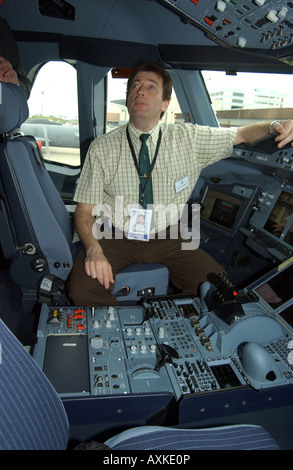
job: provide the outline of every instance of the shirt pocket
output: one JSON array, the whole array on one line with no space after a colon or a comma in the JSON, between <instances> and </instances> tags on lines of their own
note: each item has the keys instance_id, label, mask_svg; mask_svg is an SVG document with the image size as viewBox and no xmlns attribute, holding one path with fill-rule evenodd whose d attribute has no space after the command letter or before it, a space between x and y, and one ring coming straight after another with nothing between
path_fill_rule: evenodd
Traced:
<instances>
[{"instance_id":1,"label":"shirt pocket","mask_svg":"<svg viewBox=\"0 0 293 470\"><path fill-rule=\"evenodd\" d=\"M168 194L166 204L175 203L181 203L187 201L189 195L191 191L189 175L187 173L175 176L167 175L165 176L166 180L166 187Z\"/></svg>"}]
</instances>

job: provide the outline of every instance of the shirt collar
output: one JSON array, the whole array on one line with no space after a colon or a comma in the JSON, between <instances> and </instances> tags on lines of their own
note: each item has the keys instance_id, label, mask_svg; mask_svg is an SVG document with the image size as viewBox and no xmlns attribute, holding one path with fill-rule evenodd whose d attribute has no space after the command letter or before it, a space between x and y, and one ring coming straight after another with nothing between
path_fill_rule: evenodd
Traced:
<instances>
[{"instance_id":1,"label":"shirt collar","mask_svg":"<svg viewBox=\"0 0 293 470\"><path fill-rule=\"evenodd\" d=\"M143 134L144 133L134 127L131 123L128 123L128 126L130 137L136 141L138 141L141 134ZM156 144L158 139L160 128L160 122L158 122L158 124L152 129L147 133L150 134L150 137L154 143L155 144Z\"/></svg>"}]
</instances>

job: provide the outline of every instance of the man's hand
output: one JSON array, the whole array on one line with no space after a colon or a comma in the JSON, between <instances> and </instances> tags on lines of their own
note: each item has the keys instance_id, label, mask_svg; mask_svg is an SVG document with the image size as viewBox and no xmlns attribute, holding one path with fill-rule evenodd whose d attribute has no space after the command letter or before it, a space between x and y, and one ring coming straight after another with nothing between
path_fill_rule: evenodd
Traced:
<instances>
[{"instance_id":1,"label":"man's hand","mask_svg":"<svg viewBox=\"0 0 293 470\"><path fill-rule=\"evenodd\" d=\"M0 81L7 83L12 83L18 85L19 83L17 75L10 62L2 57L0 57Z\"/></svg>"},{"instance_id":2,"label":"man's hand","mask_svg":"<svg viewBox=\"0 0 293 470\"><path fill-rule=\"evenodd\" d=\"M281 148L290 142L293 147L293 121L291 120L287 120L289 121L284 121L278 122L274 125L274 129L278 134L278 136L276 136L275 141L278 142L278 147Z\"/></svg>"},{"instance_id":3,"label":"man's hand","mask_svg":"<svg viewBox=\"0 0 293 470\"><path fill-rule=\"evenodd\" d=\"M111 266L104 255L99 242L93 235L93 225L95 221L93 216L95 205L91 204L78 203L75 212L75 228L84 247L86 255L84 261L85 273L93 279L97 279L101 285L108 289L110 284L114 284L114 280Z\"/></svg>"},{"instance_id":4,"label":"man's hand","mask_svg":"<svg viewBox=\"0 0 293 470\"><path fill-rule=\"evenodd\" d=\"M97 279L101 285L108 289L110 284L114 284L114 280L111 266L106 258L100 250L91 248L86 252L86 257L84 261L85 273L93 279Z\"/></svg>"}]
</instances>

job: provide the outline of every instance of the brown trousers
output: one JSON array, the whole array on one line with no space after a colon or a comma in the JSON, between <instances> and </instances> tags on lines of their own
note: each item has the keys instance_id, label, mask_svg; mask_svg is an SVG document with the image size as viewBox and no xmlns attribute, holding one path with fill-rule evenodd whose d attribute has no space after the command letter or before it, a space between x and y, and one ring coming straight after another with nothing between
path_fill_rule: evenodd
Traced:
<instances>
[{"instance_id":1,"label":"brown trousers","mask_svg":"<svg viewBox=\"0 0 293 470\"><path fill-rule=\"evenodd\" d=\"M101 239L100 241L104 254L111 265L114 277L118 273L125 267L135 263L158 263L166 265L169 269L170 279L174 286L179 289L182 293L191 293L198 296L198 288L201 283L205 281L215 282L216 274L225 271L216 261L200 248L189 250L182 250L182 243L188 243L179 237L176 239L152 239L147 242L134 240L128 240L127 238L117 239L114 238L110 239ZM84 269L84 263L85 253L83 249L74 261L74 265L67 284L67 295L74 305L85 306L119 305L116 300L115 295L111 294L113 288L113 284L107 290L99 284L98 280L92 278L87 275Z\"/></svg>"}]
</instances>

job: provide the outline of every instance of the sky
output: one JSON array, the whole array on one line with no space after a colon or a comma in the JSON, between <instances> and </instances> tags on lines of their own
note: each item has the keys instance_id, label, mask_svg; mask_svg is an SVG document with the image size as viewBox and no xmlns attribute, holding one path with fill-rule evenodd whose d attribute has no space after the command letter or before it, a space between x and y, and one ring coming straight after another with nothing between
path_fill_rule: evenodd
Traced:
<instances>
[{"instance_id":1,"label":"sky","mask_svg":"<svg viewBox=\"0 0 293 470\"><path fill-rule=\"evenodd\" d=\"M71 65L60 62L51 62L42 67L36 79L28 102L30 113L30 115L41 114L41 115L52 116L56 115L70 119L77 118L78 114L77 96L76 73L75 69ZM58 82L58 86L56 86L56 82Z\"/></svg>"},{"instance_id":2,"label":"sky","mask_svg":"<svg viewBox=\"0 0 293 470\"><path fill-rule=\"evenodd\" d=\"M231 76L223 75L223 72L209 72L207 71L203 73L206 80L207 87L213 91L217 91L224 88L228 89L237 88L240 90L248 92L257 89L264 89L267 91L271 91L275 93L283 93L287 94L286 107L293 107L293 75L269 74L262 74L240 73L236 77L232 75Z\"/></svg>"}]
</instances>

